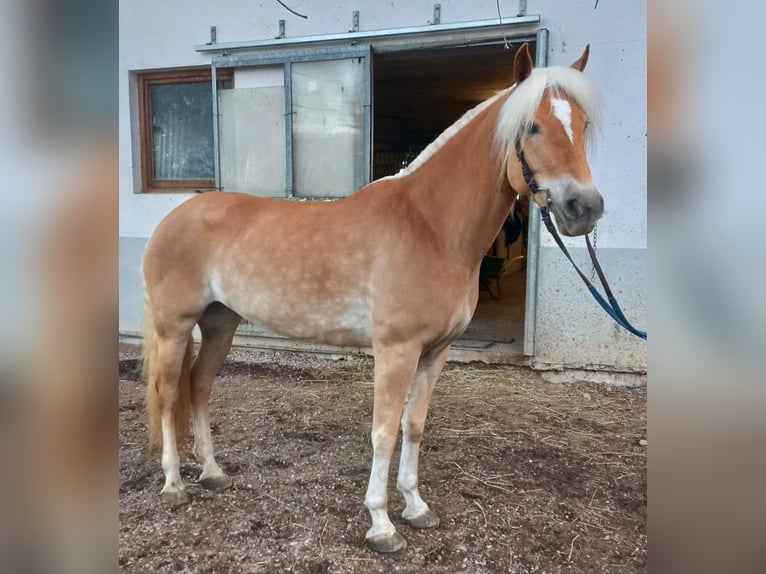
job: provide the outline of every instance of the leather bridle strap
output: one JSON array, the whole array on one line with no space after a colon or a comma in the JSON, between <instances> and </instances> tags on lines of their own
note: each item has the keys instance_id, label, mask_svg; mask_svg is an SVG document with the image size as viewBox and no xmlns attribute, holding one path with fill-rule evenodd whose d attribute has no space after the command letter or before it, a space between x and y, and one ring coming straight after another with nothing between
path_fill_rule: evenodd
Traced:
<instances>
[{"instance_id":1,"label":"leather bridle strap","mask_svg":"<svg viewBox=\"0 0 766 574\"><path fill-rule=\"evenodd\" d=\"M527 162L522 148L520 138L517 138L515 144L515 149L517 158L521 165L522 173L525 182L533 194L536 194L542 191L548 191L548 190L539 186L534 177L534 175Z\"/></svg>"},{"instance_id":2,"label":"leather bridle strap","mask_svg":"<svg viewBox=\"0 0 766 574\"><path fill-rule=\"evenodd\" d=\"M621 326L635 335L645 340L647 339L647 333L636 328L628 321L613 294L604 274L588 235L585 235L588 251L594 267L606 294L608 301L604 298L575 263L558 233L550 217L550 213L547 205L550 200L548 196L545 206L540 208L542 220L550 233L561 250L573 266L593 296L603 309ZM534 175L527 162L521 144L521 139L517 138L515 144L516 155L521 165L523 178L533 195L549 189L541 188L536 181Z\"/></svg>"},{"instance_id":3,"label":"leather bridle strap","mask_svg":"<svg viewBox=\"0 0 766 574\"><path fill-rule=\"evenodd\" d=\"M561 250L570 262L592 295L604 310L622 327L642 339L647 340L647 332L635 328L626 318L611 290L598 260L594 249L586 233L586 242L591 259L608 299L606 300L575 263L558 233L550 217L550 213L547 207L540 208L542 221Z\"/></svg>"}]
</instances>

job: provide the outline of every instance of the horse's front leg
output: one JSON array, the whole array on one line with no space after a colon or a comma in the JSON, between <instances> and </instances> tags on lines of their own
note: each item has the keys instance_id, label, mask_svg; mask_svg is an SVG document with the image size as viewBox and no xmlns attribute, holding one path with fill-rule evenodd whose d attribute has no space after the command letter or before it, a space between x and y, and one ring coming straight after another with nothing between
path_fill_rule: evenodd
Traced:
<instances>
[{"instance_id":1,"label":"horse's front leg","mask_svg":"<svg viewBox=\"0 0 766 574\"><path fill-rule=\"evenodd\" d=\"M418 465L419 451L428 409L433 390L449 353L449 346L438 353L427 355L421 358L411 386L409 395L402 419L402 447L397 482L397 488L404 497L406 504L402 517L412 528L436 528L439 524L439 518L421 498L418 488Z\"/></svg>"},{"instance_id":2,"label":"horse's front leg","mask_svg":"<svg viewBox=\"0 0 766 574\"><path fill-rule=\"evenodd\" d=\"M373 457L370 479L365 499L365 504L370 513L372 524L366 535L367 543L377 552L393 552L406 547L406 541L396 530L389 518L387 510L387 485L390 463L397 439L399 423L405 398L417 366L421 348L416 345L397 344L374 348L375 363L372 435Z\"/></svg>"}]
</instances>

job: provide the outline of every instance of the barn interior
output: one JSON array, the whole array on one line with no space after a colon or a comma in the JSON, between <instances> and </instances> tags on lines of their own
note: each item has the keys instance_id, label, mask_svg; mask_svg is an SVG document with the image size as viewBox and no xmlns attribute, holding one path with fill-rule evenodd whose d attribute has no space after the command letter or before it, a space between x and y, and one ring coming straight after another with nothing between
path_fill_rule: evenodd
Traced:
<instances>
[{"instance_id":1,"label":"barn interior","mask_svg":"<svg viewBox=\"0 0 766 574\"><path fill-rule=\"evenodd\" d=\"M513 59L518 43L508 50L502 42L458 47L398 51L374 55L374 105L373 180L394 174L410 162L431 142L464 113L512 83ZM472 322L455 346L479 350L501 345L512 354L521 354L524 329L524 311L526 284L526 253L527 205L520 201L515 214L500 233L482 264L479 302Z\"/></svg>"}]
</instances>

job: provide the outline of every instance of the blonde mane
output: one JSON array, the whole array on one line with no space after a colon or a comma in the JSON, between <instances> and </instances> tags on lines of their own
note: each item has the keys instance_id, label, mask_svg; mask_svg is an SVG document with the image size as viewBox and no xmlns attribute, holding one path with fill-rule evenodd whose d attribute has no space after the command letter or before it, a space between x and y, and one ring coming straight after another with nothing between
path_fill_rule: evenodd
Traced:
<instances>
[{"instance_id":1,"label":"blonde mane","mask_svg":"<svg viewBox=\"0 0 766 574\"><path fill-rule=\"evenodd\" d=\"M589 142L598 127L600 116L600 99L592 83L584 74L572 68L555 66L556 67L536 68L518 87L514 85L498 93L466 112L431 143L407 166L390 178L400 178L411 174L424 164L456 134L484 110L499 99L510 92L500 112L495 133L495 144L499 158L506 163L511 153L515 153L515 141L528 127L532 122L546 89L551 90L553 96L567 94L587 115L591 124L586 135Z\"/></svg>"},{"instance_id":2,"label":"blonde mane","mask_svg":"<svg viewBox=\"0 0 766 574\"><path fill-rule=\"evenodd\" d=\"M495 144L501 161L507 162L511 154L515 154L515 143L518 137L525 132L534 120L535 114L540 105L544 92L549 89L552 97L563 94L568 96L587 114L590 124L585 139L590 140L598 128L600 117L600 99L592 83L583 73L569 67L557 67L537 68L508 96L501 109L495 134Z\"/></svg>"},{"instance_id":3,"label":"blonde mane","mask_svg":"<svg viewBox=\"0 0 766 574\"><path fill-rule=\"evenodd\" d=\"M513 88L513 86L499 92L490 98L464 113L459 119L444 131L431 143L407 166L403 168L396 174L390 177L398 178L406 176L412 173L420 167L434 155L448 141L485 109Z\"/></svg>"},{"instance_id":4,"label":"blonde mane","mask_svg":"<svg viewBox=\"0 0 766 574\"><path fill-rule=\"evenodd\" d=\"M601 104L599 95L593 83L582 73L572 68L561 66L552 66L548 68L535 68L529 76L516 88L516 84L499 92L465 113L453 124L445 130L433 141L407 166L394 175L388 177L397 178L404 177L412 173L425 163L455 135L483 111L509 92L511 92L500 111L495 132L495 144L500 161L507 162L510 154L515 153L516 138L524 132L534 120L535 114L546 89L551 90L551 96L566 94L587 114L590 123L585 140L590 144L593 134L598 131L601 115Z\"/></svg>"}]
</instances>

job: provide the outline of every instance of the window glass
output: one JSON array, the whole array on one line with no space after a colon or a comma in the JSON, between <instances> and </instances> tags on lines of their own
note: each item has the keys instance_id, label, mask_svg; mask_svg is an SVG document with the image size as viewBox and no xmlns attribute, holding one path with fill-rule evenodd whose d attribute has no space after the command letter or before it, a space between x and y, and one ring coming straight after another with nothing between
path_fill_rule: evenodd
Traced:
<instances>
[{"instance_id":1,"label":"window glass","mask_svg":"<svg viewBox=\"0 0 766 574\"><path fill-rule=\"evenodd\" d=\"M270 197L286 197L286 170L285 99L283 86L238 88L219 92L219 123L221 183L224 190L241 192Z\"/></svg>"},{"instance_id":2,"label":"window glass","mask_svg":"<svg viewBox=\"0 0 766 574\"><path fill-rule=\"evenodd\" d=\"M364 102L365 70L362 57L347 59L296 63L292 64L293 111L294 195L301 197L335 197L351 195L365 183L364 154Z\"/></svg>"},{"instance_id":3,"label":"window glass","mask_svg":"<svg viewBox=\"0 0 766 574\"><path fill-rule=\"evenodd\" d=\"M178 83L157 84L151 85L151 115L153 176L154 180L201 180L214 178L212 98L210 82L182 82Z\"/></svg>"}]
</instances>

